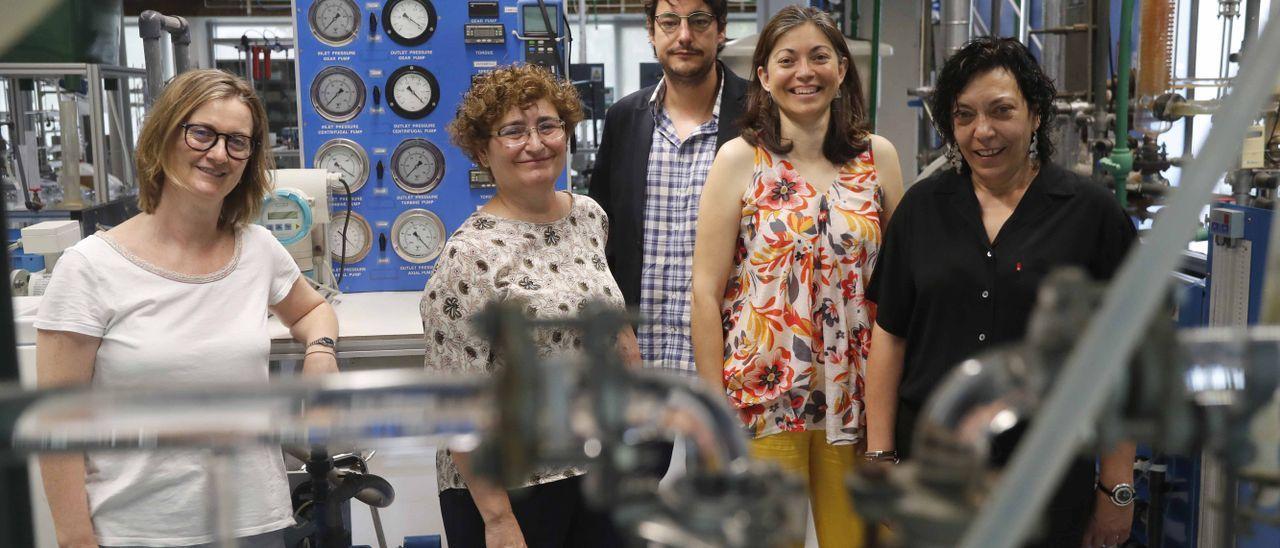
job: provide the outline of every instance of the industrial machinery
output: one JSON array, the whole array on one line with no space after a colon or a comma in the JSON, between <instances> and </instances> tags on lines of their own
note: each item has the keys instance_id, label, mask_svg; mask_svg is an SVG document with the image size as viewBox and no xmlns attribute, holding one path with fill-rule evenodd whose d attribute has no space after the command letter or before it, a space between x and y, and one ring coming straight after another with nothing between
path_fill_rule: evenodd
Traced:
<instances>
[{"instance_id":1,"label":"industrial machinery","mask_svg":"<svg viewBox=\"0 0 1280 548\"><path fill-rule=\"evenodd\" d=\"M340 173L341 179L331 187L333 219L328 237L337 287L346 292L418 290L424 286L449 234L495 193L487 172L474 165L462 152L450 144L445 129L475 75L518 61L541 65L560 75L566 74L563 6L559 0L385 0L377 3L351 0L296 0L294 9L303 165ZM567 188L567 178L558 186Z\"/></svg>"},{"instance_id":2,"label":"industrial machinery","mask_svg":"<svg viewBox=\"0 0 1280 548\"><path fill-rule=\"evenodd\" d=\"M228 458L240 446L265 443L312 447L354 446L375 448L408 444L448 446L455 450L473 451L476 471L514 483L539 466L586 465L588 499L613 511L616 521L640 539L669 547L755 547L799 539L804 530L804 490L798 481L750 459L736 419L719 396L679 378L625 369L612 345L613 335L629 321L620 313L591 308L575 319L560 322L524 320L521 305L493 305L478 322L506 359L504 369L492 383L476 377L444 376L419 370L381 370L272 381L179 388L155 386L131 390L76 389L53 391L0 391L0 428L12 434L5 448L27 452L180 447L208 447L210 486L227 487ZM654 465L640 448L646 442L679 434L688 441L686 473L662 484L644 472ZM530 333L545 326L581 330L585 355L571 362L538 360ZM336 486L372 505L390 503L391 487L364 477ZM209 497L210 518L224 546L232 544L224 518L229 498L217 488ZM326 473L327 459L323 452L312 454L317 478Z\"/></svg>"}]
</instances>

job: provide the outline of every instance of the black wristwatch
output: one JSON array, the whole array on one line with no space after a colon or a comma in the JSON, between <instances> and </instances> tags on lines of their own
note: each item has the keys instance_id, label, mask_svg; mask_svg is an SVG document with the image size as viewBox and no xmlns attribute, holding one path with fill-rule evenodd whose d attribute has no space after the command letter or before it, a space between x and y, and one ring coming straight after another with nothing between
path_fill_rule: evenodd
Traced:
<instances>
[{"instance_id":1,"label":"black wristwatch","mask_svg":"<svg viewBox=\"0 0 1280 548\"><path fill-rule=\"evenodd\" d=\"M1126 483L1117 484L1114 488L1109 489L1100 482L1097 482L1097 489L1107 495L1112 503L1120 507L1126 507L1134 503L1136 493L1133 485Z\"/></svg>"},{"instance_id":2,"label":"black wristwatch","mask_svg":"<svg viewBox=\"0 0 1280 548\"><path fill-rule=\"evenodd\" d=\"M900 459L896 450L891 450L887 451L869 451L863 454L866 462L889 462L893 464L897 464L900 463Z\"/></svg>"},{"instance_id":3,"label":"black wristwatch","mask_svg":"<svg viewBox=\"0 0 1280 548\"><path fill-rule=\"evenodd\" d=\"M327 347L336 351L336 342L333 338L327 337L320 337L307 344L307 348L317 345Z\"/></svg>"}]
</instances>

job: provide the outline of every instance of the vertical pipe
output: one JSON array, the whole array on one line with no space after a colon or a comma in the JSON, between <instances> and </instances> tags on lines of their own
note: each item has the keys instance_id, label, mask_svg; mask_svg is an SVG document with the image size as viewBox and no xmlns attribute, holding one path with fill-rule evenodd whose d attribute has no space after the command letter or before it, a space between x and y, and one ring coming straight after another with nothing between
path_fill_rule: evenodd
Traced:
<instances>
[{"instance_id":1,"label":"vertical pipe","mask_svg":"<svg viewBox=\"0 0 1280 548\"><path fill-rule=\"evenodd\" d=\"M579 0L577 5L578 17L579 38L578 39L581 43L578 53L578 62L583 64L587 63L587 51L589 42L586 38L586 27L587 9L586 0Z\"/></svg>"},{"instance_id":2,"label":"vertical pipe","mask_svg":"<svg viewBox=\"0 0 1280 548\"><path fill-rule=\"evenodd\" d=\"M91 150L90 160L93 164L94 172L93 178L94 186L94 203L101 204L107 202L109 193L107 149L105 136L104 119L105 107L103 98L104 86L100 65L95 64L89 64L86 73L88 84L88 97L90 105L90 122L88 127Z\"/></svg>"},{"instance_id":3,"label":"vertical pipe","mask_svg":"<svg viewBox=\"0 0 1280 548\"><path fill-rule=\"evenodd\" d=\"M1258 30L1260 6L1260 0L1246 0L1244 19L1244 34L1241 47L1241 52L1247 51L1249 47L1256 38Z\"/></svg>"},{"instance_id":4,"label":"vertical pipe","mask_svg":"<svg viewBox=\"0 0 1280 548\"><path fill-rule=\"evenodd\" d=\"M873 0L873 15L871 45L871 63L870 67L871 75L870 89L869 116L872 132L876 131L881 67L880 51L881 29L881 14L882 0Z\"/></svg>"},{"instance_id":5,"label":"vertical pipe","mask_svg":"<svg viewBox=\"0 0 1280 548\"><path fill-rule=\"evenodd\" d=\"M1187 49L1186 65L1187 69L1186 78L1197 78L1197 66L1196 59L1197 55L1198 27L1199 0L1191 0L1187 11L1188 31L1186 39ZM1184 117L1183 144L1182 158L1190 158L1194 141L1194 127L1195 117ZM1197 101L1196 88L1192 87L1187 90L1187 100Z\"/></svg>"},{"instance_id":6,"label":"vertical pipe","mask_svg":"<svg viewBox=\"0 0 1280 548\"><path fill-rule=\"evenodd\" d=\"M1001 36L1002 9L1005 0L991 0L990 5L990 14L989 35L997 37Z\"/></svg>"},{"instance_id":7,"label":"vertical pipe","mask_svg":"<svg viewBox=\"0 0 1280 548\"><path fill-rule=\"evenodd\" d=\"M1110 25L1111 0L1094 0L1092 17L1093 21L1091 49L1091 90L1094 108L1094 137L1098 139L1104 138L1108 129L1109 100L1107 96L1110 77L1110 42L1111 38Z\"/></svg>"},{"instance_id":8,"label":"vertical pipe","mask_svg":"<svg viewBox=\"0 0 1280 548\"><path fill-rule=\"evenodd\" d=\"M190 37L188 29L179 33L171 34L171 39L174 62L174 75L182 74L190 69L192 64L189 53Z\"/></svg>"},{"instance_id":9,"label":"vertical pipe","mask_svg":"<svg viewBox=\"0 0 1280 548\"><path fill-rule=\"evenodd\" d=\"M1111 170L1111 174L1115 181L1115 194L1122 207L1127 207L1127 196L1126 179L1132 168L1133 157L1128 145L1128 129L1130 72L1132 63L1132 27L1134 7L1134 0L1122 0L1120 40L1117 56L1118 68L1115 106L1116 114L1115 124L1116 130L1115 136L1116 142L1107 166Z\"/></svg>"},{"instance_id":10,"label":"vertical pipe","mask_svg":"<svg viewBox=\"0 0 1280 548\"><path fill-rule=\"evenodd\" d=\"M965 0L943 0L941 4L941 20L940 25L943 37L943 56L944 60L960 49L969 38L969 18L971 14L969 8L969 2Z\"/></svg>"},{"instance_id":11,"label":"vertical pipe","mask_svg":"<svg viewBox=\"0 0 1280 548\"><path fill-rule=\"evenodd\" d=\"M1031 2L1027 0L1020 1L1020 16L1018 34L1019 41L1030 47L1029 37L1030 21L1030 7Z\"/></svg>"},{"instance_id":12,"label":"vertical pipe","mask_svg":"<svg viewBox=\"0 0 1280 548\"><path fill-rule=\"evenodd\" d=\"M75 209L84 204L80 184L81 142L79 136L79 119L76 101L70 94L65 94L59 91L59 127L61 131L61 158L62 163L59 181L63 191L63 197L62 204L70 209Z\"/></svg>"}]
</instances>

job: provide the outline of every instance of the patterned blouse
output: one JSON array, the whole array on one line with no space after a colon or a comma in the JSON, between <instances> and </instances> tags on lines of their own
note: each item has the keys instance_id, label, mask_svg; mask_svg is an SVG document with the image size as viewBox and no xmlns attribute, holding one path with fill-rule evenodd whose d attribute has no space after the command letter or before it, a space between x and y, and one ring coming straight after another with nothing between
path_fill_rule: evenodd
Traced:
<instances>
[{"instance_id":1,"label":"patterned blouse","mask_svg":"<svg viewBox=\"0 0 1280 548\"><path fill-rule=\"evenodd\" d=\"M756 438L787 431L824 430L829 444L857 443L863 436L863 378L876 305L865 299L864 288L873 269L881 241L880 213L883 198L870 149L841 167L837 179L822 195L796 172L790 162L757 146L753 181L744 195L737 250L722 309L725 332L724 378L728 395L750 434Z\"/></svg>"},{"instance_id":2,"label":"patterned blouse","mask_svg":"<svg viewBox=\"0 0 1280 548\"><path fill-rule=\"evenodd\" d=\"M420 306L426 342L425 367L429 370L491 374L501 367L501 360L491 350L488 340L476 334L470 320L491 301L522 300L530 318L552 319L575 315L590 302L603 301L622 309L625 303L603 257L608 221L601 207L587 196L572 195L573 205L568 216L552 223L533 223L511 220L477 210L451 236L433 274L425 286ZM540 328L533 334L539 357L546 359L577 355L584 342L576 330ZM467 488L447 450L437 452L437 476L439 489ZM581 470L571 468L539 470L525 485L546 483L581 474Z\"/></svg>"}]
</instances>

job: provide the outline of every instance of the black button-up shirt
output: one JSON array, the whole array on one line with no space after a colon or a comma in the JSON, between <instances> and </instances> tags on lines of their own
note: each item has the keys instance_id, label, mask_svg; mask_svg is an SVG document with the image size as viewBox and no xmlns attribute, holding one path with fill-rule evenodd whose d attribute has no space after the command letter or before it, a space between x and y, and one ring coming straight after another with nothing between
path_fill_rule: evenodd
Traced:
<instances>
[{"instance_id":1,"label":"black button-up shirt","mask_svg":"<svg viewBox=\"0 0 1280 548\"><path fill-rule=\"evenodd\" d=\"M988 239L977 198L968 178L948 169L910 187L890 221L867 295L878 303L877 322L886 331L907 340L899 396L901 404L919 409L942 378L959 362L993 345L1023 339L1041 279L1054 267L1077 264L1098 280L1111 278L1136 235L1135 227L1109 191L1085 178L1046 162L992 243Z\"/></svg>"}]
</instances>

